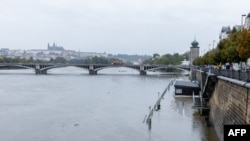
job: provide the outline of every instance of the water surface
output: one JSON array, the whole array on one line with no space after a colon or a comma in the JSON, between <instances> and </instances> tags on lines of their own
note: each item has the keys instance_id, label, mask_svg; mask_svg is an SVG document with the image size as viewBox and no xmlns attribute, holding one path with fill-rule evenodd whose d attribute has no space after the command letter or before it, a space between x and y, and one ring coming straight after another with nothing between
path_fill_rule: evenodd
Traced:
<instances>
[{"instance_id":1,"label":"water surface","mask_svg":"<svg viewBox=\"0 0 250 141\"><path fill-rule=\"evenodd\" d=\"M75 68L51 69L48 75L35 75L32 70L0 70L0 79L1 83L0 88L0 135L1 141L104 141L163 141L167 140L172 141L217 141L214 130L205 126L201 117L196 115L196 110L192 109L192 98L175 98L173 95L174 88L172 87L166 94L164 98L161 102L161 110L153 112L152 127L149 131L147 124L142 123L149 110L149 106L153 106L158 98L158 93L162 93L172 79L176 76L170 75L163 75L156 73L151 73L146 76L140 76L139 72L129 69L124 68L106 69L98 72L98 75L88 75L88 71ZM187 76L178 76L177 79L188 79Z\"/></svg>"}]
</instances>

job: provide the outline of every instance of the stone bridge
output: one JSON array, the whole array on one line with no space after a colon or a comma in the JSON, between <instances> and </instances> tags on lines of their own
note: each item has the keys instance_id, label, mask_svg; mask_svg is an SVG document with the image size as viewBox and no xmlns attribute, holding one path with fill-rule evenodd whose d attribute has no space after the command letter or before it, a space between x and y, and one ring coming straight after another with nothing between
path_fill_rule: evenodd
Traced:
<instances>
[{"instance_id":1,"label":"stone bridge","mask_svg":"<svg viewBox=\"0 0 250 141\"><path fill-rule=\"evenodd\" d=\"M34 69L36 74L47 74L47 71L54 68L59 68L72 66L80 68L87 69L89 72L89 74L93 75L97 74L98 71L106 68L123 67L125 67L137 70L138 72L139 70L140 75L146 75L146 72L164 68L173 68L185 71L189 71L191 67L187 66L175 65L147 65L143 64L139 65L135 65L123 64L119 65L103 64L61 64L43 63L0 63L0 70L7 69Z\"/></svg>"}]
</instances>

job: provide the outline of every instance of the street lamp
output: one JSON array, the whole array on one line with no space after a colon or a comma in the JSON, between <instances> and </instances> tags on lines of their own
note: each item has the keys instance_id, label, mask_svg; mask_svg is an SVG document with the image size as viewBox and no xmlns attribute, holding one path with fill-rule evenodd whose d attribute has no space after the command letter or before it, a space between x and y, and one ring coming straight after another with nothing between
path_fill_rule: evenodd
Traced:
<instances>
[{"instance_id":1,"label":"street lamp","mask_svg":"<svg viewBox=\"0 0 250 141\"><path fill-rule=\"evenodd\" d=\"M243 17L247 16L245 15L247 14L242 14L241 17L241 31L243 27Z\"/></svg>"},{"instance_id":2,"label":"street lamp","mask_svg":"<svg viewBox=\"0 0 250 141\"><path fill-rule=\"evenodd\" d=\"M214 50L214 46L215 40L213 40L213 48Z\"/></svg>"}]
</instances>

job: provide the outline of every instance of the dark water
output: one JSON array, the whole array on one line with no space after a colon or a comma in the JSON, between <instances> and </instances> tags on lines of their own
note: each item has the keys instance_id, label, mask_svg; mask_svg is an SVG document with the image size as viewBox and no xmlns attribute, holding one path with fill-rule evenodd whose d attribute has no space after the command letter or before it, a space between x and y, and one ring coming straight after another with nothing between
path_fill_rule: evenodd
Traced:
<instances>
[{"instance_id":1,"label":"dark water","mask_svg":"<svg viewBox=\"0 0 250 141\"><path fill-rule=\"evenodd\" d=\"M197 115L196 110L192 109L192 98L175 98L173 95L174 88L172 87L166 94L164 98L161 102L161 110L154 113L152 121L152 127L149 131L147 124L143 123L144 118L148 113L149 107L154 105L158 97L158 93L162 93L174 76L172 75L162 75L153 73L146 76L139 76L138 72L123 68L121 69L108 69L98 72L99 74L95 76L88 75L88 72L74 68L59 69L51 70L48 75L35 75L32 71L28 70L0 71L0 126L0 140L3 141L167 141L217 141L214 130L205 126L201 117ZM177 79L187 79L187 76L178 76Z\"/></svg>"}]
</instances>

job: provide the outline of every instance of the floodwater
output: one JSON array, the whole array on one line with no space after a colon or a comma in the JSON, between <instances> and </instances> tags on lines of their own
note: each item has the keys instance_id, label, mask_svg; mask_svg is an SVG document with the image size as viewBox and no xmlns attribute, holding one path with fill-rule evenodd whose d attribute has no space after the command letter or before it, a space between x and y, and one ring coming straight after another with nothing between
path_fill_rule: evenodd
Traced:
<instances>
[{"instance_id":1,"label":"floodwater","mask_svg":"<svg viewBox=\"0 0 250 141\"><path fill-rule=\"evenodd\" d=\"M192 98L176 98L173 94L174 90L173 86L167 92L161 102L161 109L153 114L151 130L146 123L143 123L145 117L149 112L149 106L153 106L157 100L158 96L163 92L173 78L178 79L188 79L187 76L181 76L167 75L153 72L145 76L140 76L138 72L130 69L122 68L105 69L98 72L98 75L91 75L85 70L74 68L63 68L50 70L47 75L35 75L32 70L1 70L0 73L0 126L0 140L3 141L167 141L219 141L212 127L206 127L202 117L198 116L197 111L192 108Z\"/></svg>"}]
</instances>

